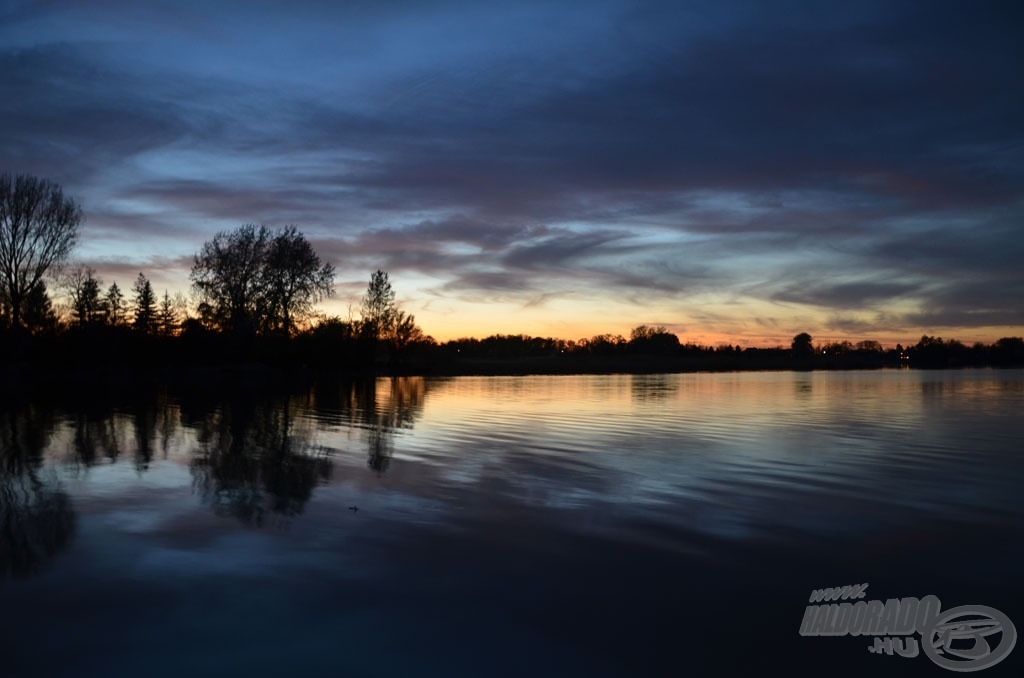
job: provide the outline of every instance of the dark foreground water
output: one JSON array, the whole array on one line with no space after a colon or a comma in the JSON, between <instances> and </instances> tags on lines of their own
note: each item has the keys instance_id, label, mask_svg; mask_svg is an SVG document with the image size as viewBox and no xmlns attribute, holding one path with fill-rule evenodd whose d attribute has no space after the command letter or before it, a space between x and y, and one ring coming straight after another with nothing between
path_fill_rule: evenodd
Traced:
<instances>
[{"instance_id":1,"label":"dark foreground water","mask_svg":"<svg viewBox=\"0 0 1024 678\"><path fill-rule=\"evenodd\" d=\"M809 637L799 633L811 589L868 582L866 600L936 595L945 609L969 604L997 608L1024 632L1024 371L776 373L377 380L294 393L199 387L178 393L74 394L11 404L0 412L0 676L481 676L954 675L923 654L909 658L868 652L872 637ZM1024 640L1015 650L983 676L1024 675Z\"/></svg>"}]
</instances>

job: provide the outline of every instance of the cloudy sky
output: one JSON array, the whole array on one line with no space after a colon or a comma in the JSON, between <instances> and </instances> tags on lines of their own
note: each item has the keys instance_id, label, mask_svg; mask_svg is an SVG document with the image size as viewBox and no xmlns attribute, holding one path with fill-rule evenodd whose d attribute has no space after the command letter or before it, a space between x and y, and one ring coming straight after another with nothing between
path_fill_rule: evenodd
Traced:
<instances>
[{"instance_id":1,"label":"cloudy sky","mask_svg":"<svg viewBox=\"0 0 1024 678\"><path fill-rule=\"evenodd\" d=\"M126 289L141 269L162 289L188 291L191 257L212 234L248 223L298 226L337 270L337 297L323 309L346 317L377 267L389 272L403 306L436 339L509 332L575 338L603 332L624 333L639 323L667 325L686 342L773 345L807 330L818 340L875 338L891 344L929 334L983 341L1024 332L1024 4L1017 2L633 2L622 0L515 2L357 2L0 0L0 171L32 173L59 182L87 213L76 258Z\"/></svg>"}]
</instances>

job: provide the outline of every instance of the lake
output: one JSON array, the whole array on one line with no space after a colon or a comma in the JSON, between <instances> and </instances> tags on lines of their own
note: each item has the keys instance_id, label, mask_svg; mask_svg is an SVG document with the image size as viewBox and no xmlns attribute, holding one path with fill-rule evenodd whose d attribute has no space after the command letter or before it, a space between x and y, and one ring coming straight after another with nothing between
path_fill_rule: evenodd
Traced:
<instances>
[{"instance_id":1,"label":"lake","mask_svg":"<svg viewBox=\"0 0 1024 678\"><path fill-rule=\"evenodd\" d=\"M391 378L287 390L223 385L10 399L0 412L0 676L172 676L191 675L471 676L834 675L949 675L924 654L911 658L867 651L873 637L800 635L809 596L814 589L869 583L865 600L937 596L945 609L966 605L995 607L1024 631L1024 370L910 371L912 370L527 377ZM1024 648L1018 647L983 676L1024 674Z\"/></svg>"}]
</instances>

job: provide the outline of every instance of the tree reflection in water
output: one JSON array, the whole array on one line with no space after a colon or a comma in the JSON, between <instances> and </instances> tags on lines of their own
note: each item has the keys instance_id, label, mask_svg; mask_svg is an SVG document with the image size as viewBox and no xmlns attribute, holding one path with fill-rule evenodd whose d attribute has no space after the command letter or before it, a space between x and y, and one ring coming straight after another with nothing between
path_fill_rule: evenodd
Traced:
<instances>
[{"instance_id":1,"label":"tree reflection in water","mask_svg":"<svg viewBox=\"0 0 1024 678\"><path fill-rule=\"evenodd\" d=\"M234 516L246 523L261 526L270 514L291 518L301 513L314 488L330 477L332 466L325 449L312 443L313 431L309 418L296 416L301 409L301 398L267 396L257 399L241 396L205 413L195 424L199 446L190 464L194 486L218 514Z\"/></svg>"},{"instance_id":2,"label":"tree reflection in water","mask_svg":"<svg viewBox=\"0 0 1024 678\"><path fill-rule=\"evenodd\" d=\"M6 405L0 411L0 576L32 574L69 542L75 522L69 499L57 479L59 473L80 476L98 464L132 463L140 475L149 471L155 459L166 459L190 440L194 441L188 462L194 490L214 511L260 527L272 516L288 520L302 513L316 488L330 479L333 465L327 449L315 443L317 430L338 425L356 432L365 444L367 468L380 475L388 471L394 452L396 432L410 428L422 412L428 383L422 378L383 378L374 380L322 384L308 390L284 391L275 388L205 387L198 384L172 392L162 389L140 390L116 397L97 392L69 392L59 402Z\"/></svg>"},{"instance_id":3,"label":"tree reflection in water","mask_svg":"<svg viewBox=\"0 0 1024 678\"><path fill-rule=\"evenodd\" d=\"M367 447L367 467L379 474L385 473L389 467L394 451L394 435L399 430L412 428L414 421L422 414L428 383L423 377L390 377L319 388L314 391L314 400L318 418L324 422L353 427L362 430Z\"/></svg>"},{"instance_id":4,"label":"tree reflection in water","mask_svg":"<svg viewBox=\"0 0 1024 678\"><path fill-rule=\"evenodd\" d=\"M118 399L104 398L102 394L80 393L63 404L72 433L69 455L63 459L66 470L83 473L98 463L117 463L125 450L132 450L134 468L141 474L149 469L157 450L161 458L166 458L182 430L178 407L166 393L161 391L143 391Z\"/></svg>"},{"instance_id":5,"label":"tree reflection in water","mask_svg":"<svg viewBox=\"0 0 1024 678\"><path fill-rule=\"evenodd\" d=\"M68 545L74 533L75 519L68 495L62 490L53 473L48 474L43 468L43 453L49 444L54 427L52 412L27 406L0 411L0 579L29 576L41 572L51 559Z\"/></svg>"},{"instance_id":6,"label":"tree reflection in water","mask_svg":"<svg viewBox=\"0 0 1024 678\"><path fill-rule=\"evenodd\" d=\"M197 398L182 400L182 417L197 433L199 447L190 464L196 489L217 513L233 516L249 524L262 525L270 513L289 518L301 514L315 487L329 480L333 466L326 449L314 443L316 427L333 424L362 429L367 447L367 466L379 474L387 471L394 451L394 435L397 430L410 428L422 411L427 382L422 378L384 378L356 382L324 384L299 394L234 394L217 402Z\"/></svg>"}]
</instances>

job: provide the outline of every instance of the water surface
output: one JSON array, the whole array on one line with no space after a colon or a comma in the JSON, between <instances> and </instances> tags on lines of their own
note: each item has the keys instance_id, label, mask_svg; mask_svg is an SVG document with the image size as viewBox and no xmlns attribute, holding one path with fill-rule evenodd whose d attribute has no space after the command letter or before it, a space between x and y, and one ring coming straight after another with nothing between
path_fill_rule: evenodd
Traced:
<instances>
[{"instance_id":1,"label":"water surface","mask_svg":"<svg viewBox=\"0 0 1024 678\"><path fill-rule=\"evenodd\" d=\"M998 608L1024 629L1024 523L1024 419L1024 371L930 371L380 379L293 392L197 387L176 392L80 393L9 403L0 415L0 676L214 675L757 675L773 665L792 675L939 675L943 671L928 660L870 655L865 638L801 638L798 629L811 589L870 581L869 598L939 595L945 607L976 603ZM1021 648L983 675L1022 675Z\"/></svg>"}]
</instances>

